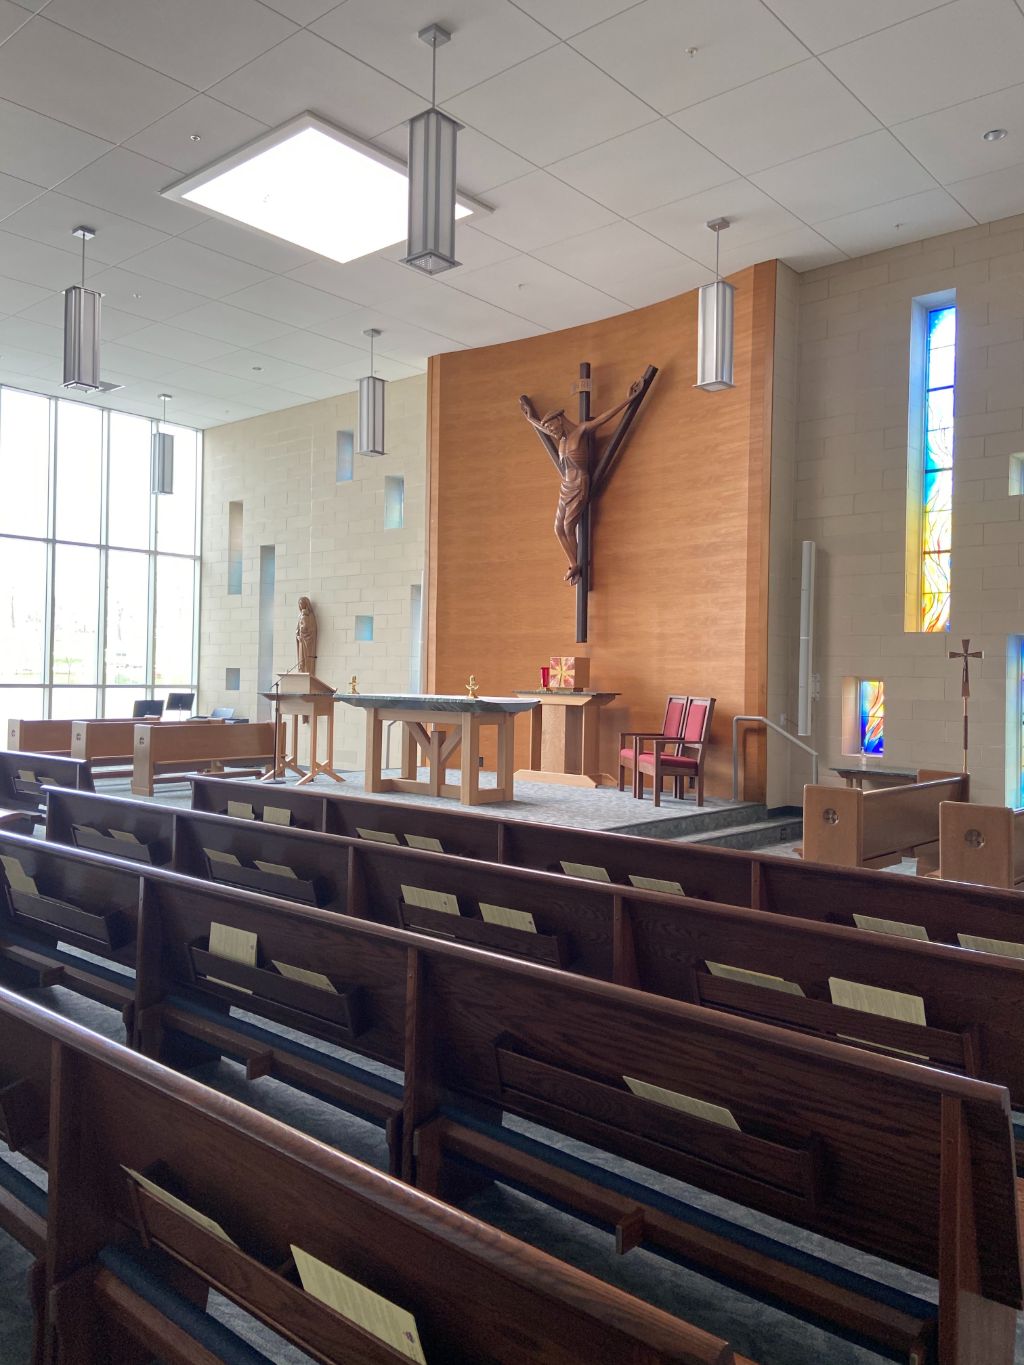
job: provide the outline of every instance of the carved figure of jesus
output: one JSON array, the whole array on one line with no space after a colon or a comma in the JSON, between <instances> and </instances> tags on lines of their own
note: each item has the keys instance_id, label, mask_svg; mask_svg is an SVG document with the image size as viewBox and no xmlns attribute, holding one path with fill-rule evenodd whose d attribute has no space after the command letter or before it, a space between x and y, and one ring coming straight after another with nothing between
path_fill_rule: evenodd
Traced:
<instances>
[{"instance_id":1,"label":"carved figure of jesus","mask_svg":"<svg viewBox=\"0 0 1024 1365\"><path fill-rule=\"evenodd\" d=\"M309 597L303 596L298 599L299 614L296 631L297 667L299 672L313 674L315 670L318 628L316 618Z\"/></svg>"},{"instance_id":2,"label":"carved figure of jesus","mask_svg":"<svg viewBox=\"0 0 1024 1365\"><path fill-rule=\"evenodd\" d=\"M557 462L561 480L554 526L556 536L562 546L570 566L564 577L566 582L574 586L580 579L583 571L579 562L577 528L581 517L591 498L594 475L594 433L628 406L643 390L643 379L638 379L632 384L625 400L611 409L584 422L576 423L569 419L563 408L538 419L528 397L520 397L521 409L531 425L557 443L558 457Z\"/></svg>"}]
</instances>

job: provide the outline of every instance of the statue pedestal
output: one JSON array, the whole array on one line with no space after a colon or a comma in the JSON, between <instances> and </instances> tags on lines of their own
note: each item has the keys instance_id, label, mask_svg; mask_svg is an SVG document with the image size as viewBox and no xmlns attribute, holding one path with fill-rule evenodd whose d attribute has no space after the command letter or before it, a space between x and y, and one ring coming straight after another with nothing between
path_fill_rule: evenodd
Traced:
<instances>
[{"instance_id":1,"label":"statue pedestal","mask_svg":"<svg viewBox=\"0 0 1024 1365\"><path fill-rule=\"evenodd\" d=\"M585 787L618 786L615 778L599 770L599 733L601 708L617 697L617 693L558 689L516 692L517 697L539 701L531 716L531 765L529 769L517 770L515 777L525 781L548 782Z\"/></svg>"}]
</instances>

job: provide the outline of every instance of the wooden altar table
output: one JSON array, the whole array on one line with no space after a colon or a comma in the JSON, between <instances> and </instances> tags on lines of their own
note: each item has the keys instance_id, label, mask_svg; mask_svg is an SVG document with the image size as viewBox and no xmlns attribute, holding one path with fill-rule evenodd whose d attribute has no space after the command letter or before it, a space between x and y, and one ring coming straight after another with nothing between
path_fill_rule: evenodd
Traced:
<instances>
[{"instance_id":1,"label":"wooden altar table","mask_svg":"<svg viewBox=\"0 0 1024 1365\"><path fill-rule=\"evenodd\" d=\"M564 689L517 691L516 697L535 700L539 703L531 715L531 749L530 768L518 770L514 776L525 781L551 782L590 788L617 786L615 778L599 771L599 733L601 708L617 697L618 693Z\"/></svg>"},{"instance_id":2,"label":"wooden altar table","mask_svg":"<svg viewBox=\"0 0 1024 1365\"><path fill-rule=\"evenodd\" d=\"M532 709L536 701L509 697L482 697L399 694L338 694L336 699L366 711L366 750L364 787L367 794L394 791L458 798L465 805L513 801L514 719L518 712ZM402 722L401 777L383 777L383 725L389 721ZM483 727L494 726L497 733L497 779L495 788L480 788L480 740ZM460 785L446 783L446 768L455 751L461 748ZM416 776L421 757L429 772L426 782Z\"/></svg>"}]
</instances>

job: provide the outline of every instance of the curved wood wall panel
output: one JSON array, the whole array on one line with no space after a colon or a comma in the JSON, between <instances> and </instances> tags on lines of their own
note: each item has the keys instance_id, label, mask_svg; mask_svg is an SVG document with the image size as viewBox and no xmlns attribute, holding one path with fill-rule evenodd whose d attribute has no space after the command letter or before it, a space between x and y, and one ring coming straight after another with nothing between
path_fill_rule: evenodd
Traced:
<instances>
[{"instance_id":1,"label":"curved wood wall panel","mask_svg":"<svg viewBox=\"0 0 1024 1365\"><path fill-rule=\"evenodd\" d=\"M592 687L622 694L603 714L603 771L615 773L618 730L659 727L667 693L715 694L714 745L707 768L709 793L724 796L731 787L731 724L734 714L765 712L767 659L767 572L776 265L770 261L730 277L736 288L734 390L711 394L696 390L696 292L594 323L507 344L440 355L430 361L428 407L429 470L427 687L442 692L460 692L472 672L490 695L539 686L539 667L553 654L589 654ZM589 645L575 646L575 591L562 582L565 562L552 530L558 490L557 474L518 407L518 395L530 394L541 412L564 406L576 416L571 388L582 360L592 362L594 411L617 403L649 362L660 369L620 462L594 513ZM755 736L746 744L747 797L764 797L764 743ZM517 766L528 766L528 723L517 726Z\"/></svg>"}]
</instances>

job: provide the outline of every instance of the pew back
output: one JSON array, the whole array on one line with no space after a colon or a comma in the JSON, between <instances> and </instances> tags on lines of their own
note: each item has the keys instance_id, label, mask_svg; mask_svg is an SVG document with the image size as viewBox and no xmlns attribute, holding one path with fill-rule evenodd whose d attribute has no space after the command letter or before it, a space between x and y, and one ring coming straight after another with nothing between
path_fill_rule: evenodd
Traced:
<instances>
[{"instance_id":1,"label":"pew back","mask_svg":"<svg viewBox=\"0 0 1024 1365\"><path fill-rule=\"evenodd\" d=\"M1008 807L944 802L940 810L940 878L1010 888L1024 881L1024 810L1014 810Z\"/></svg>"},{"instance_id":2,"label":"pew back","mask_svg":"<svg viewBox=\"0 0 1024 1365\"><path fill-rule=\"evenodd\" d=\"M152 795L154 781L158 771L185 771L199 763L212 763L246 761L263 763L272 759L275 752L274 724L269 722L231 724L212 720L199 723L137 725L134 731L132 792L137 795Z\"/></svg>"},{"instance_id":3,"label":"pew back","mask_svg":"<svg viewBox=\"0 0 1024 1365\"><path fill-rule=\"evenodd\" d=\"M13 719L7 722L7 749L14 750L70 755L72 721L67 720L35 720Z\"/></svg>"},{"instance_id":4,"label":"pew back","mask_svg":"<svg viewBox=\"0 0 1024 1365\"><path fill-rule=\"evenodd\" d=\"M806 859L838 866L882 865L897 863L904 854L936 844L939 836L939 806L944 801L969 801L969 780L966 774L940 777L904 786L877 789L865 792L859 788L843 788L810 784L804 788L803 854Z\"/></svg>"},{"instance_id":5,"label":"pew back","mask_svg":"<svg viewBox=\"0 0 1024 1365\"><path fill-rule=\"evenodd\" d=\"M126 1262L167 1289L184 1280L215 1288L319 1361L393 1365L407 1356L304 1293L297 1282L291 1250L295 1245L413 1313L427 1358L465 1365L480 1361L569 1365L582 1346L594 1359L686 1365L731 1365L734 1356L724 1342L554 1260L290 1128L0 991L2 1065L7 1063L13 1038L35 1040L25 1054L34 1067L46 1052L55 1056L51 1147L48 1278L62 1365L102 1365L105 1336L87 1299L68 1290L91 1263L97 1303L152 1345L177 1336L137 1291L138 1278L121 1278ZM127 1172L139 1172L220 1226L227 1238L152 1193ZM170 1272L144 1255L155 1247L178 1266Z\"/></svg>"},{"instance_id":6,"label":"pew back","mask_svg":"<svg viewBox=\"0 0 1024 1365\"><path fill-rule=\"evenodd\" d=\"M94 790L92 774L89 764L75 759L44 753L1 751L0 756L0 808L20 809L36 813L43 809L45 802L44 787L55 786L87 791Z\"/></svg>"}]
</instances>

